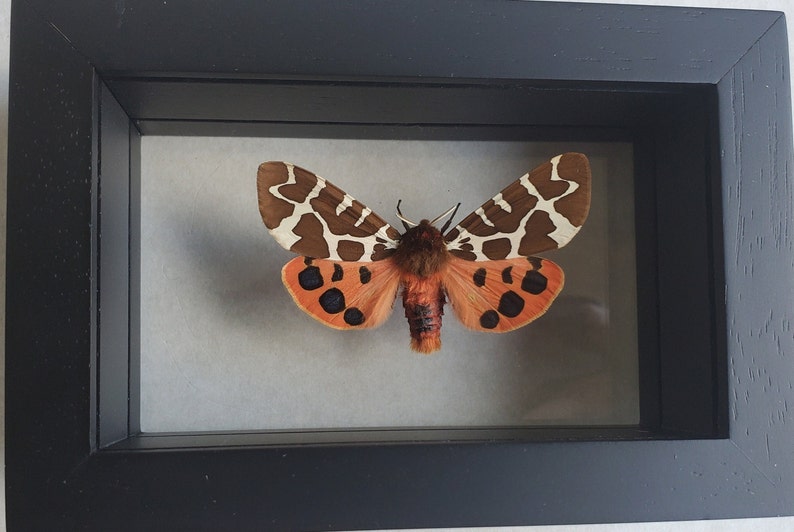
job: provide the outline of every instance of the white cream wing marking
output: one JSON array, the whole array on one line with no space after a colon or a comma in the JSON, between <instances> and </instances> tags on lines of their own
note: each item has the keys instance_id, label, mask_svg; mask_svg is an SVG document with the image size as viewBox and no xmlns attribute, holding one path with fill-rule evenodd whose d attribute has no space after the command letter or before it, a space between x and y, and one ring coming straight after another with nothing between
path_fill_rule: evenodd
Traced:
<instances>
[{"instance_id":1,"label":"white cream wing marking","mask_svg":"<svg viewBox=\"0 0 794 532\"><path fill-rule=\"evenodd\" d=\"M345 194L342 202L340 202L335 211L337 216L338 216L353 204L354 198L347 194ZM360 220L356 225L358 226L360 224ZM320 179L318 175L318 181Z\"/></svg>"},{"instance_id":2,"label":"white cream wing marking","mask_svg":"<svg viewBox=\"0 0 794 532\"><path fill-rule=\"evenodd\" d=\"M284 183L272 186L268 190L273 196L293 205L294 209L292 215L285 217L277 227L269 230L270 233L284 248L289 250L301 237L296 234L295 229L303 215L307 213L314 213L310 201L318 196L320 192L325 186L325 181L318 176L317 181L314 187L303 202L298 203L282 195L279 189L283 186L296 184L296 180L293 165L287 163L288 176L288 180ZM316 217L324 224L322 217Z\"/></svg>"},{"instance_id":3,"label":"white cream wing marking","mask_svg":"<svg viewBox=\"0 0 794 532\"><path fill-rule=\"evenodd\" d=\"M535 187L529 181L527 173L521 180L528 192L538 198L538 203L531 212L540 211L546 212L555 226L555 230L548 234L549 237L556 241L559 247L563 246L578 232L579 228L575 226L566 218L556 210L554 204L561 199L573 193L579 188L579 184L574 181L569 181L560 177L558 171L558 165L561 155L551 159L552 167L551 181L565 181L568 185L568 189L564 193L557 197L550 200L544 200Z\"/></svg>"},{"instance_id":4,"label":"white cream wing marking","mask_svg":"<svg viewBox=\"0 0 794 532\"><path fill-rule=\"evenodd\" d=\"M479 216L483 223L491 227L494 227L494 225L485 213L484 209L481 207L475 211L475 215Z\"/></svg>"},{"instance_id":5,"label":"white cream wing marking","mask_svg":"<svg viewBox=\"0 0 794 532\"><path fill-rule=\"evenodd\" d=\"M512 208L509 203L504 200L501 193L498 193L493 199L494 203L507 213L512 213ZM479 216L483 223L491 227L496 227L493 223L487 216L483 208L481 207L475 211L475 215Z\"/></svg>"},{"instance_id":6,"label":"white cream wing marking","mask_svg":"<svg viewBox=\"0 0 794 532\"><path fill-rule=\"evenodd\" d=\"M500 191L493 199L494 203L507 213L512 213L512 208L509 203L504 200Z\"/></svg>"}]
</instances>

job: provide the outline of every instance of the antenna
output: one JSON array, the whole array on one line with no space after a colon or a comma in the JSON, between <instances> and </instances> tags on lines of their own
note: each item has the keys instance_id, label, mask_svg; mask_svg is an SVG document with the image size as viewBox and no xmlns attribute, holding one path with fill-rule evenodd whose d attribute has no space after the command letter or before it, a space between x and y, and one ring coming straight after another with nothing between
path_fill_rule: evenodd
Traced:
<instances>
[{"instance_id":1,"label":"antenna","mask_svg":"<svg viewBox=\"0 0 794 532\"><path fill-rule=\"evenodd\" d=\"M406 231L412 227L416 227L418 224L408 219L403 216L400 209L401 199L399 199L397 205L396 210L397 216L402 222Z\"/></svg>"},{"instance_id":2,"label":"antenna","mask_svg":"<svg viewBox=\"0 0 794 532\"><path fill-rule=\"evenodd\" d=\"M457 211L460 206L460 202L457 205L452 207L444 213L434 219L430 223L431 225L435 225L435 223L448 216L451 216L440 230L441 233L443 234L449 226Z\"/></svg>"}]
</instances>

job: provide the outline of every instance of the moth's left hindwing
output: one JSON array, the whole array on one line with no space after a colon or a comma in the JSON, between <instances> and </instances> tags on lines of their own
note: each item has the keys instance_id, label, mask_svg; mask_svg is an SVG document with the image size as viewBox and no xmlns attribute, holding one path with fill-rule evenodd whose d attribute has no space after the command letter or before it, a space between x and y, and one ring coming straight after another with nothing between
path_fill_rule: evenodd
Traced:
<instances>
[{"instance_id":1,"label":"moth's left hindwing","mask_svg":"<svg viewBox=\"0 0 794 532\"><path fill-rule=\"evenodd\" d=\"M304 257L297 257L288 262L282 270L282 280L298 306L307 313L322 323L337 329L376 328L387 319L391 312L400 280L400 272L391 260L372 262L340 262Z\"/></svg>"},{"instance_id":2,"label":"moth's left hindwing","mask_svg":"<svg viewBox=\"0 0 794 532\"><path fill-rule=\"evenodd\" d=\"M357 261L361 262L378 261L390 256L396 247L400 236L399 232L365 206L334 185L313 173L288 163L280 162L266 162L259 165L257 181L260 214L265 224L276 240L286 249L305 256L341 261Z\"/></svg>"}]
</instances>

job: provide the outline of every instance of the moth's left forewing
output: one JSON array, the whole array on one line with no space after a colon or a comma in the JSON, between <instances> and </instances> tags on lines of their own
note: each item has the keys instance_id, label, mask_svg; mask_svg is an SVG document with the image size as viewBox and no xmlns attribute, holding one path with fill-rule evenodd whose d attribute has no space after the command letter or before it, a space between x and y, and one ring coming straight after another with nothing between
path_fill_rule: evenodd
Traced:
<instances>
[{"instance_id":1,"label":"moth's left forewing","mask_svg":"<svg viewBox=\"0 0 794 532\"><path fill-rule=\"evenodd\" d=\"M368 208L322 177L292 164L283 162L267 162L260 165L257 176L257 184L260 215L273 237L285 248L301 255L340 261L378 261L390 256L397 244L400 233Z\"/></svg>"},{"instance_id":2,"label":"moth's left forewing","mask_svg":"<svg viewBox=\"0 0 794 532\"><path fill-rule=\"evenodd\" d=\"M530 256L536 253L562 247L573 238L582 226L589 211L591 189L590 182L591 178L590 165L585 155L577 153L568 153L557 156L521 177L464 219L445 236L450 253L459 258L472 261L499 260Z\"/></svg>"}]
</instances>

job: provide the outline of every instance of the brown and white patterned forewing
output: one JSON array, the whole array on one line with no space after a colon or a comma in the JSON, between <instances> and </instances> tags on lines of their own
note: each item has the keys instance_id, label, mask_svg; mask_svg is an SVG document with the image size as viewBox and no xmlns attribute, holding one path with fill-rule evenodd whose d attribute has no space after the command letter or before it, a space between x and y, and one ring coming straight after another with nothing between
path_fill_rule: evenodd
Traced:
<instances>
[{"instance_id":1,"label":"brown and white patterned forewing","mask_svg":"<svg viewBox=\"0 0 794 532\"><path fill-rule=\"evenodd\" d=\"M521 177L464 219L445 236L448 250L457 257L473 261L498 260L529 256L539 252L562 247L574 237L583 224L588 214L590 202L590 165L585 155L576 153L568 153L557 156Z\"/></svg>"},{"instance_id":2,"label":"brown and white patterned forewing","mask_svg":"<svg viewBox=\"0 0 794 532\"><path fill-rule=\"evenodd\" d=\"M257 180L260 215L272 235L284 248L305 256L341 261L355 261L364 262L381 260L391 255L400 236L399 232L365 206L329 182L313 173L285 162L266 162L259 166Z\"/></svg>"}]
</instances>

